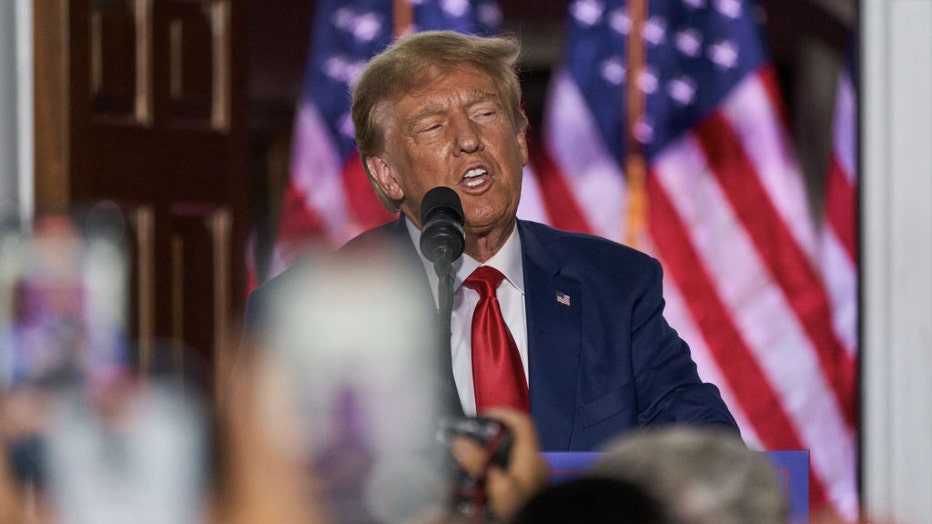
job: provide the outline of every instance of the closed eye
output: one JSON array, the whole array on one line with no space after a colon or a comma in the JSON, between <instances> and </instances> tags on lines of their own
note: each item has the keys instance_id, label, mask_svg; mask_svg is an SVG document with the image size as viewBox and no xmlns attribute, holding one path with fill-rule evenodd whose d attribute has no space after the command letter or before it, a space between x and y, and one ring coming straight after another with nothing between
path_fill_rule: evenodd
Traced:
<instances>
[{"instance_id":1,"label":"closed eye","mask_svg":"<svg viewBox=\"0 0 932 524\"><path fill-rule=\"evenodd\" d=\"M428 133L433 132L438 130L443 126L439 123L432 123L421 126L418 132L421 133Z\"/></svg>"},{"instance_id":2,"label":"closed eye","mask_svg":"<svg viewBox=\"0 0 932 524\"><path fill-rule=\"evenodd\" d=\"M480 121L483 121L491 119L497 116L500 111L496 108L487 108L478 110L473 113L473 118Z\"/></svg>"}]
</instances>

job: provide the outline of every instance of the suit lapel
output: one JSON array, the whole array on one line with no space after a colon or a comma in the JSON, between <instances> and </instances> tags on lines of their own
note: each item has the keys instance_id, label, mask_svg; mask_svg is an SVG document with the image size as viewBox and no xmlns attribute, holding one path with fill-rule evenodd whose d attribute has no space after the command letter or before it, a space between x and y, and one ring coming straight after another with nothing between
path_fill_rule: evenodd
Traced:
<instances>
[{"instance_id":1,"label":"suit lapel","mask_svg":"<svg viewBox=\"0 0 932 524\"><path fill-rule=\"evenodd\" d=\"M528 338L528 359L531 413L537 427L543 451L568 450L574 421L581 335L581 303L583 298L578 280L561 274L561 266L545 248L542 240L524 222L518 221L521 238L525 288L525 298Z\"/></svg>"}]
</instances>

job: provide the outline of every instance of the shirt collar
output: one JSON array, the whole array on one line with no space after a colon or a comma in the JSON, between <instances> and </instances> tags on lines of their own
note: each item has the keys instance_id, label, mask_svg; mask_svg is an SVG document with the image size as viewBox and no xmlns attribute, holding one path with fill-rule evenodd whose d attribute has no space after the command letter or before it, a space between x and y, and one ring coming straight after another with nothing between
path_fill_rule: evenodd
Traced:
<instances>
[{"instance_id":1,"label":"shirt collar","mask_svg":"<svg viewBox=\"0 0 932 524\"><path fill-rule=\"evenodd\" d=\"M524 295L524 286L520 236L517 224L500 250L484 264L465 254L455 261L453 265L455 271L454 282L454 290L458 289L470 274L481 265L491 266L500 271L511 284ZM419 248L421 231L409 220L405 217L404 221L409 235L423 264L431 285L432 292L436 303L438 278L433 268L433 263L424 257Z\"/></svg>"}]
</instances>

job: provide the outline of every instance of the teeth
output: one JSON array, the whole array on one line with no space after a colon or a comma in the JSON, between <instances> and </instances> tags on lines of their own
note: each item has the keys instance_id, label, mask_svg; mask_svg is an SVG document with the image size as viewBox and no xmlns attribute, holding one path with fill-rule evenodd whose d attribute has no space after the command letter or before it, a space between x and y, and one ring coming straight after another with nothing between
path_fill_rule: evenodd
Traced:
<instances>
[{"instance_id":1,"label":"teeth","mask_svg":"<svg viewBox=\"0 0 932 524\"><path fill-rule=\"evenodd\" d=\"M481 168L470 169L465 175L465 178L471 178L480 176L486 174L486 170Z\"/></svg>"}]
</instances>

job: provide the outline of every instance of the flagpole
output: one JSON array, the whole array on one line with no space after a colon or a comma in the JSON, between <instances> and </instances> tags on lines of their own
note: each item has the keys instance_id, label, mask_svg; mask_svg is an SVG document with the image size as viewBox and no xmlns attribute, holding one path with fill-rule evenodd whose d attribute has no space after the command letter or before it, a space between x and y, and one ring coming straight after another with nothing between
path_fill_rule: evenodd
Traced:
<instances>
[{"instance_id":1,"label":"flagpole","mask_svg":"<svg viewBox=\"0 0 932 524\"><path fill-rule=\"evenodd\" d=\"M413 8L410 0L393 0L393 30L395 38L411 32L413 28Z\"/></svg>"},{"instance_id":2,"label":"flagpole","mask_svg":"<svg viewBox=\"0 0 932 524\"><path fill-rule=\"evenodd\" d=\"M643 29L647 15L648 0L629 0L628 9L631 26L628 36L627 49L627 60L628 68L626 90L627 121L625 170L627 183L628 207L624 233L625 243L636 248L645 227L647 218L646 165L641 144L636 137L636 127L643 119L645 111L645 96L639 85L639 79L645 67L646 54L643 36Z\"/></svg>"}]
</instances>

